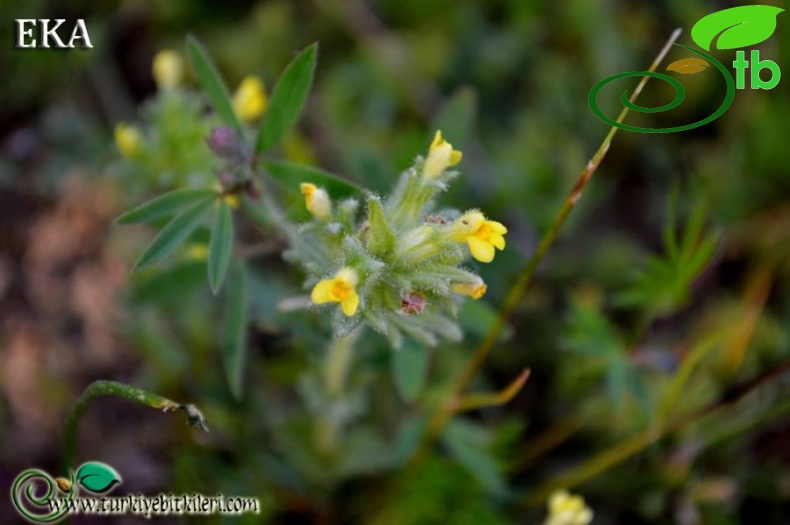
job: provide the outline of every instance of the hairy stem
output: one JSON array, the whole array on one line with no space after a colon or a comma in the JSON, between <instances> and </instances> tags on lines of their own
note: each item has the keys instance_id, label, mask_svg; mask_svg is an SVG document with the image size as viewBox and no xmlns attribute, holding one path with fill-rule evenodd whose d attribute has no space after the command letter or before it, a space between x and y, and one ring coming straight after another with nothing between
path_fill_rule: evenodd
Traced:
<instances>
[{"instance_id":1,"label":"hairy stem","mask_svg":"<svg viewBox=\"0 0 790 525\"><path fill-rule=\"evenodd\" d=\"M65 422L63 433L61 455L61 472L67 472L72 466L76 445L77 432L79 424L84 414L95 399L104 396L110 396L123 398L132 401L166 412L178 409L184 410L187 414L189 424L206 432L209 431L202 413L192 404L179 404L169 399L147 391L121 383L113 381L100 380L89 384L73 406Z\"/></svg>"}]
</instances>

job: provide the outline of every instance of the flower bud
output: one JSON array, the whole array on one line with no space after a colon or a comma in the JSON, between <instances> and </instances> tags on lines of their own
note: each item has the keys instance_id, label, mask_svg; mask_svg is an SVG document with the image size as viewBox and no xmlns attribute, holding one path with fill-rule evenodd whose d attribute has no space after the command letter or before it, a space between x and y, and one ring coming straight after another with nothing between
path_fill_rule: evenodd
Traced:
<instances>
[{"instance_id":1,"label":"flower bud","mask_svg":"<svg viewBox=\"0 0 790 525\"><path fill-rule=\"evenodd\" d=\"M429 150L429 154L425 162L423 170L424 178L431 179L438 177L448 168L454 166L460 162L462 158L462 152L454 149L450 143L443 139L441 131L437 131Z\"/></svg>"},{"instance_id":2,"label":"flower bud","mask_svg":"<svg viewBox=\"0 0 790 525\"><path fill-rule=\"evenodd\" d=\"M267 97L264 84L258 77L252 76L248 76L242 81L234 95L232 101L234 110L241 121L250 122L257 120L264 113L267 103Z\"/></svg>"},{"instance_id":3,"label":"flower bud","mask_svg":"<svg viewBox=\"0 0 790 525\"><path fill-rule=\"evenodd\" d=\"M454 293L461 295L468 296L475 300L479 299L487 292L487 286L479 277L476 282L469 282L452 284L450 289Z\"/></svg>"},{"instance_id":4,"label":"flower bud","mask_svg":"<svg viewBox=\"0 0 790 525\"><path fill-rule=\"evenodd\" d=\"M173 89L179 85L183 76L184 65L183 61L178 53L168 48L157 53L154 58L152 66L152 74L159 89Z\"/></svg>"},{"instance_id":5,"label":"flower bud","mask_svg":"<svg viewBox=\"0 0 790 525\"><path fill-rule=\"evenodd\" d=\"M244 162L246 156L242 142L237 132L233 129L227 126L213 127L206 139L207 146L220 158L238 164Z\"/></svg>"},{"instance_id":6,"label":"flower bud","mask_svg":"<svg viewBox=\"0 0 790 525\"><path fill-rule=\"evenodd\" d=\"M300 189L305 198L306 209L317 219L326 221L330 219L332 215L332 203L326 191L310 183L301 183Z\"/></svg>"},{"instance_id":7,"label":"flower bud","mask_svg":"<svg viewBox=\"0 0 790 525\"><path fill-rule=\"evenodd\" d=\"M135 157L139 152L142 141L142 135L136 127L125 123L120 123L115 126L114 132L114 136L117 148L124 157L129 158Z\"/></svg>"}]
</instances>

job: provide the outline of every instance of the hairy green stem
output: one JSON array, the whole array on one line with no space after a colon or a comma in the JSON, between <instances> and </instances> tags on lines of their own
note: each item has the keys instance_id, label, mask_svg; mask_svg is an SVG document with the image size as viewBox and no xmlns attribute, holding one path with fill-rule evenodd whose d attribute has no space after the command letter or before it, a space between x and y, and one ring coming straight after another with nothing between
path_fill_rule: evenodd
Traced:
<instances>
[{"instance_id":1,"label":"hairy green stem","mask_svg":"<svg viewBox=\"0 0 790 525\"><path fill-rule=\"evenodd\" d=\"M110 396L123 398L132 401L166 412L178 409L184 410L187 414L189 424L206 432L209 431L202 413L192 404L179 404L169 399L147 391L121 383L113 381L100 380L89 384L73 406L66 420L63 432L61 456L61 472L68 472L72 466L75 451L78 426L84 414L95 399L104 396Z\"/></svg>"},{"instance_id":2,"label":"hairy green stem","mask_svg":"<svg viewBox=\"0 0 790 525\"><path fill-rule=\"evenodd\" d=\"M414 461L424 456L430 446L440 436L453 414L453 408L468 387L477 372L488 356L507 321L524 295L541 262L555 241L559 232L581 196L584 190L607 153L613 139L619 128L613 125L596 152L581 173L554 219L550 227L541 240L536 250L514 282L493 325L466 364L446 399L446 403L436 410L429 423L421 445L413 459ZM664 58L675 41L679 36L682 30L676 29L651 65L648 71L653 72ZM644 76L629 99L634 103L650 77ZM620 123L624 121L630 110L625 106L615 122Z\"/></svg>"}]
</instances>

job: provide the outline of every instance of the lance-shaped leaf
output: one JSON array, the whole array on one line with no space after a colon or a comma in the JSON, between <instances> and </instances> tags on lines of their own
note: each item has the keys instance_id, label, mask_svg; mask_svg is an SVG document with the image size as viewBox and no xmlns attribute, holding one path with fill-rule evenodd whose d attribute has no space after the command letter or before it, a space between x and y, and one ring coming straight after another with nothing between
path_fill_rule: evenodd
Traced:
<instances>
[{"instance_id":1,"label":"lance-shaped leaf","mask_svg":"<svg viewBox=\"0 0 790 525\"><path fill-rule=\"evenodd\" d=\"M134 265L132 272L153 264L159 261L171 252L189 236L199 225L204 215L211 207L214 197L212 196L194 203L175 216L160 232L143 253Z\"/></svg>"},{"instance_id":2,"label":"lance-shaped leaf","mask_svg":"<svg viewBox=\"0 0 790 525\"><path fill-rule=\"evenodd\" d=\"M245 287L245 270L241 263L237 262L231 265L229 277L229 284L227 292L226 314L224 330L223 351L223 360L228 384L232 394L237 399L241 398L243 391L243 372L245 363L247 310Z\"/></svg>"},{"instance_id":3,"label":"lance-shaped leaf","mask_svg":"<svg viewBox=\"0 0 790 525\"><path fill-rule=\"evenodd\" d=\"M454 419L448 424L442 437L442 441L452 456L472 474L481 484L487 490L493 493L501 493L505 487L505 482L499 464L487 449L487 439L480 433L478 428L474 426L469 422L459 419Z\"/></svg>"},{"instance_id":4,"label":"lance-shaped leaf","mask_svg":"<svg viewBox=\"0 0 790 525\"><path fill-rule=\"evenodd\" d=\"M94 493L104 493L108 491L121 481L120 475L111 467L103 463L95 462L89 462L83 464L78 470L75 477L77 482L86 489Z\"/></svg>"},{"instance_id":5,"label":"lance-shaped leaf","mask_svg":"<svg viewBox=\"0 0 790 525\"><path fill-rule=\"evenodd\" d=\"M212 60L202 44L194 37L190 35L187 39L187 52L196 77L211 105L223 122L237 130L238 134L243 136L244 130L233 108L231 97L227 87Z\"/></svg>"},{"instance_id":6,"label":"lance-shaped leaf","mask_svg":"<svg viewBox=\"0 0 790 525\"><path fill-rule=\"evenodd\" d=\"M282 74L276 85L261 123L255 150L259 153L265 151L276 145L296 122L308 95L313 79L316 61L317 43L304 50L290 63Z\"/></svg>"},{"instance_id":7,"label":"lance-shaped leaf","mask_svg":"<svg viewBox=\"0 0 790 525\"><path fill-rule=\"evenodd\" d=\"M690 58L680 59L668 65L666 70L684 74L696 74L711 66L708 62L700 58L692 57Z\"/></svg>"},{"instance_id":8,"label":"lance-shaped leaf","mask_svg":"<svg viewBox=\"0 0 790 525\"><path fill-rule=\"evenodd\" d=\"M370 197L368 200L368 220L369 228L367 234L367 249L373 255L379 257L384 257L395 249L396 237L388 222L381 202L378 197Z\"/></svg>"},{"instance_id":9,"label":"lance-shaped leaf","mask_svg":"<svg viewBox=\"0 0 790 525\"><path fill-rule=\"evenodd\" d=\"M281 184L286 188L295 192L299 192L299 185L303 182L313 183L317 186L325 188L333 198L339 198L351 196L365 192L362 188L348 181L330 173L308 166L279 161L263 161L262 165L267 175Z\"/></svg>"},{"instance_id":10,"label":"lance-shaped leaf","mask_svg":"<svg viewBox=\"0 0 790 525\"><path fill-rule=\"evenodd\" d=\"M785 9L764 5L746 5L722 10L703 17L692 27L691 36L695 43L704 49L709 51L716 36L720 35L716 43L717 49L735 49L755 45L767 39L774 33L777 24L776 17Z\"/></svg>"},{"instance_id":11,"label":"lance-shaped leaf","mask_svg":"<svg viewBox=\"0 0 790 525\"><path fill-rule=\"evenodd\" d=\"M393 377L398 393L404 401L411 402L415 400L424 386L427 377L429 350L424 346L407 339L400 348L391 353L391 365Z\"/></svg>"},{"instance_id":12,"label":"lance-shaped leaf","mask_svg":"<svg viewBox=\"0 0 790 525\"><path fill-rule=\"evenodd\" d=\"M209 282L212 290L215 295L220 288L224 279L231 257L234 236L233 219L232 213L229 205L224 199L220 199L216 210L210 238L208 261L208 272Z\"/></svg>"},{"instance_id":13,"label":"lance-shaped leaf","mask_svg":"<svg viewBox=\"0 0 790 525\"><path fill-rule=\"evenodd\" d=\"M122 224L131 224L143 222L151 222L164 217L172 215L185 206L212 196L216 195L216 191L212 189L182 189L169 192L159 196L133 209L117 218L115 223Z\"/></svg>"}]
</instances>

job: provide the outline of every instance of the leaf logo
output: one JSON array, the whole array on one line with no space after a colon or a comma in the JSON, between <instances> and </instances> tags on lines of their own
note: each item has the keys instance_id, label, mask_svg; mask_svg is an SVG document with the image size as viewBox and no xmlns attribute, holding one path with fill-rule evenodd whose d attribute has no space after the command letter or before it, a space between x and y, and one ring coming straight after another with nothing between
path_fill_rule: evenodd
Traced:
<instances>
[{"instance_id":1,"label":"leaf logo","mask_svg":"<svg viewBox=\"0 0 790 525\"><path fill-rule=\"evenodd\" d=\"M716 49L735 49L755 45L769 38L775 31L777 24L777 16L785 9L764 5L748 5L722 10L708 15L699 20L692 28L691 36L695 43L709 52L714 39L718 36L716 44Z\"/></svg>"},{"instance_id":2,"label":"leaf logo","mask_svg":"<svg viewBox=\"0 0 790 525\"><path fill-rule=\"evenodd\" d=\"M680 59L668 65L666 70L684 74L696 74L710 67L710 63L701 58L691 57L693 58Z\"/></svg>"},{"instance_id":3,"label":"leaf logo","mask_svg":"<svg viewBox=\"0 0 790 525\"><path fill-rule=\"evenodd\" d=\"M89 462L83 464L78 470L75 477L77 482L83 487L89 491L95 493L105 493L111 490L117 484L121 482L121 477L113 468L105 464L97 462Z\"/></svg>"}]
</instances>

